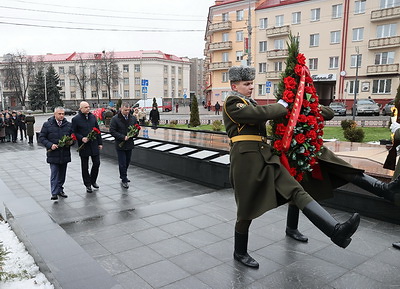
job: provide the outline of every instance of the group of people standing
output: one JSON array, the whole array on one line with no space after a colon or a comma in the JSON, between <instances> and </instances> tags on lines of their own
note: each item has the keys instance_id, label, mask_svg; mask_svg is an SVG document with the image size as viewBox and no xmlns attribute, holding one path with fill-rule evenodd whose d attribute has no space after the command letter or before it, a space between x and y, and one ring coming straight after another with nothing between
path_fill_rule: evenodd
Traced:
<instances>
[{"instance_id":1,"label":"group of people standing","mask_svg":"<svg viewBox=\"0 0 400 289\"><path fill-rule=\"evenodd\" d=\"M43 125L39 137L39 141L44 145L47 150L47 162L50 166L50 172L51 200L58 200L59 197L66 198L68 197L64 190L64 185L66 178L67 165L71 160L71 156L70 147L77 142L81 165L82 180L87 193L92 193L94 189L100 189L97 181L100 165L100 152L102 149L102 139L97 119L90 111L90 104L84 101L81 102L78 114L72 118L71 123L65 119L65 113L64 108L60 107L55 108L54 115L47 120ZM122 187L126 189L129 188L127 174L127 170L130 164L131 152L133 148L133 142L132 137L127 135L130 126L138 123L136 117L129 113L130 109L129 104L122 104L119 112L111 118L110 131L116 140L116 148L118 156L120 177ZM90 168L89 160L92 164Z\"/></svg>"},{"instance_id":2,"label":"group of people standing","mask_svg":"<svg viewBox=\"0 0 400 289\"><path fill-rule=\"evenodd\" d=\"M33 144L34 129L35 117L29 112L27 116L21 111L10 111L6 109L0 112L0 143L11 142L16 143L18 138L18 132L19 130L20 141L28 139L28 144Z\"/></svg>"}]
</instances>

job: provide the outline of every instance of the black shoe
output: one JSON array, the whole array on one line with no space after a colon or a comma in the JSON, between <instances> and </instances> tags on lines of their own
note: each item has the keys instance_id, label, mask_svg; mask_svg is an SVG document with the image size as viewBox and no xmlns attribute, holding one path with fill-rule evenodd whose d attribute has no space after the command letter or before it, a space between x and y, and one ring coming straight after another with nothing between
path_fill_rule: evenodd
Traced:
<instances>
[{"instance_id":1,"label":"black shoe","mask_svg":"<svg viewBox=\"0 0 400 289\"><path fill-rule=\"evenodd\" d=\"M129 184L126 182L121 182L121 184L123 188L128 189L129 188Z\"/></svg>"},{"instance_id":2,"label":"black shoe","mask_svg":"<svg viewBox=\"0 0 400 289\"><path fill-rule=\"evenodd\" d=\"M398 242L396 242L392 244L393 247L397 249L400 249L400 241Z\"/></svg>"},{"instance_id":3,"label":"black shoe","mask_svg":"<svg viewBox=\"0 0 400 289\"><path fill-rule=\"evenodd\" d=\"M298 241L303 242L308 242L308 238L302 234L302 233L297 230L299 229L292 229L288 227L286 229L286 234L287 236L292 238Z\"/></svg>"},{"instance_id":4,"label":"black shoe","mask_svg":"<svg viewBox=\"0 0 400 289\"><path fill-rule=\"evenodd\" d=\"M127 183L131 182L128 178L126 181L127 182L129 182Z\"/></svg>"},{"instance_id":5,"label":"black shoe","mask_svg":"<svg viewBox=\"0 0 400 289\"><path fill-rule=\"evenodd\" d=\"M99 189L99 185L96 183L94 183L92 184L93 188L98 189Z\"/></svg>"},{"instance_id":6,"label":"black shoe","mask_svg":"<svg viewBox=\"0 0 400 289\"><path fill-rule=\"evenodd\" d=\"M58 195L52 195L51 200L58 200Z\"/></svg>"},{"instance_id":7,"label":"black shoe","mask_svg":"<svg viewBox=\"0 0 400 289\"><path fill-rule=\"evenodd\" d=\"M254 259L247 253L244 255L236 254L238 253L234 252L234 259L238 261L244 265L248 267L255 268L259 268L259 263Z\"/></svg>"},{"instance_id":8,"label":"black shoe","mask_svg":"<svg viewBox=\"0 0 400 289\"><path fill-rule=\"evenodd\" d=\"M58 195L63 198L67 198L68 197L64 192L60 192Z\"/></svg>"},{"instance_id":9,"label":"black shoe","mask_svg":"<svg viewBox=\"0 0 400 289\"><path fill-rule=\"evenodd\" d=\"M93 191L91 187L92 186L87 186L86 189L87 194L88 193L92 193Z\"/></svg>"}]
</instances>

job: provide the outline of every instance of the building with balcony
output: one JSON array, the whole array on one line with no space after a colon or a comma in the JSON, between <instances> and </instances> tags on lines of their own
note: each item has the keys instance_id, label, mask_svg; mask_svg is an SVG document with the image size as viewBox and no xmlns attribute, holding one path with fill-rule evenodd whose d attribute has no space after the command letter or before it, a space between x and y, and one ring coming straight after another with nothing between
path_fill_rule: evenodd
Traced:
<instances>
[{"instance_id":1,"label":"building with balcony","mask_svg":"<svg viewBox=\"0 0 400 289\"><path fill-rule=\"evenodd\" d=\"M31 56L37 69L40 65L45 67L52 65L60 77L61 97L66 107L77 107L80 101L85 100L94 106L98 105L103 106L109 105L110 101L114 103L120 99L132 104L143 98L163 97L165 99L183 100L185 93L190 91L190 62L188 58L183 58L157 51L141 51L89 53L52 54ZM105 83L99 78L100 70L104 68L107 61L112 65L114 71L111 89L107 89ZM4 93L7 97L4 101L6 102L6 107L15 105L11 88L3 87ZM4 69L7 58L2 58L0 62L0 72ZM142 80L147 80L148 86L143 91ZM86 75L82 85L82 74Z\"/></svg>"},{"instance_id":2,"label":"building with balcony","mask_svg":"<svg viewBox=\"0 0 400 289\"><path fill-rule=\"evenodd\" d=\"M280 80L280 75L285 69L285 61L288 54L286 43L290 34L300 39L300 52L306 56L308 66L322 103L327 105L333 100L346 102L348 108L352 106L355 93L358 98L371 98L382 104L393 98L399 85L400 41L400 2L392 0L354 0L330 1L314 0L224 1L215 1L215 6L210 7L208 28L224 19L231 21L231 30L226 29L220 33L207 30L206 35L207 42L205 52L210 57L205 69L210 81L208 95L212 103L224 100L225 91L230 89L226 73L230 66L242 64L236 54L238 49L233 39L232 50L211 51L207 48L220 41L222 33L234 36L242 28L244 38L251 38L251 65L256 68L255 88L253 96L260 104L275 102L274 93ZM240 26L236 18L237 12L243 9L244 18L248 17L249 2L251 9L251 19ZM247 60L248 53L243 53L243 60ZM251 22L250 28L245 26Z\"/></svg>"}]
</instances>

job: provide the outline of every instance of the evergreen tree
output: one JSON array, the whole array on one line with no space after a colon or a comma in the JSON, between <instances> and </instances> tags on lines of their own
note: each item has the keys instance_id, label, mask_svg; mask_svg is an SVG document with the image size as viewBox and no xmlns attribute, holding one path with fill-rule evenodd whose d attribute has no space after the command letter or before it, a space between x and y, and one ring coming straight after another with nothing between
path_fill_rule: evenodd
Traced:
<instances>
[{"instance_id":1,"label":"evergreen tree","mask_svg":"<svg viewBox=\"0 0 400 289\"><path fill-rule=\"evenodd\" d=\"M47 106L54 110L54 108L61 106L62 108L63 104L63 101L61 100L60 93L61 88L59 85L59 81L60 81L59 77L54 68L51 64L46 73L47 96L47 100L48 100Z\"/></svg>"},{"instance_id":2,"label":"evergreen tree","mask_svg":"<svg viewBox=\"0 0 400 289\"><path fill-rule=\"evenodd\" d=\"M116 109L117 111L121 108L122 104L122 100L123 99L119 98L116 105Z\"/></svg>"},{"instance_id":3,"label":"evergreen tree","mask_svg":"<svg viewBox=\"0 0 400 289\"><path fill-rule=\"evenodd\" d=\"M200 125L200 120L198 106L197 97L195 96L191 96L191 105L190 109L191 113L190 114L190 124L189 122L190 127L196 127Z\"/></svg>"},{"instance_id":4,"label":"evergreen tree","mask_svg":"<svg viewBox=\"0 0 400 289\"><path fill-rule=\"evenodd\" d=\"M29 92L29 96L28 98L30 103L30 107L32 110L36 110L41 109L45 112L45 99L44 94L45 96L44 79L44 75L43 68L40 68L34 78L34 82L30 87Z\"/></svg>"}]
</instances>

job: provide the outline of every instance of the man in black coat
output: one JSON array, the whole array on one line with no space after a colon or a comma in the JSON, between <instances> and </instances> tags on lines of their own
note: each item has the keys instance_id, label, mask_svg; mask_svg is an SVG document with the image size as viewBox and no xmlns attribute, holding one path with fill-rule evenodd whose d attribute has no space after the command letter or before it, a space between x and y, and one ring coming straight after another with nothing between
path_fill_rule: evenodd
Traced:
<instances>
[{"instance_id":1,"label":"man in black coat","mask_svg":"<svg viewBox=\"0 0 400 289\"><path fill-rule=\"evenodd\" d=\"M70 136L72 132L71 123L64 118L64 110L61 106L54 109L54 116L50 117L43 125L40 133L39 140L45 147L47 150L47 163L49 163L51 172L50 180L51 188L51 200L57 200L59 196L63 198L67 198L63 187L66 177L67 164L71 161L70 144L62 147L58 147L59 140L64 136Z\"/></svg>"},{"instance_id":2,"label":"man in black coat","mask_svg":"<svg viewBox=\"0 0 400 289\"><path fill-rule=\"evenodd\" d=\"M127 136L129 131L129 127L134 125L138 123L138 121L135 116L134 116L129 113L130 110L128 102L121 105L120 112L111 119L110 130L111 135L115 137L115 144L118 157L119 171L121 182L122 187L126 189L130 187L128 183L130 181L127 177L127 170L129 166L131 158L132 152L133 147L134 149L134 142L132 138Z\"/></svg>"},{"instance_id":3,"label":"man in black coat","mask_svg":"<svg viewBox=\"0 0 400 289\"><path fill-rule=\"evenodd\" d=\"M18 126L20 133L20 139L22 142L23 138L24 135L26 140L27 138L26 120L26 116L20 111L18 111L17 118L18 122Z\"/></svg>"},{"instance_id":4,"label":"man in black coat","mask_svg":"<svg viewBox=\"0 0 400 289\"><path fill-rule=\"evenodd\" d=\"M92 186L97 189L99 188L97 180L100 164L100 151L102 148L102 139L100 134L96 134L95 138L91 139L87 137L94 129L100 131L96 117L90 112L90 104L84 101L80 103L79 113L72 118L72 129L77 138L79 147L84 144L82 148L78 151L81 159L81 165L82 177L87 193L93 193ZM92 167L89 174L89 156L92 160Z\"/></svg>"},{"instance_id":5,"label":"man in black coat","mask_svg":"<svg viewBox=\"0 0 400 289\"><path fill-rule=\"evenodd\" d=\"M160 115L158 110L156 106L153 106L152 110L150 111L149 118L152 123L153 130L154 129L156 129L160 119Z\"/></svg>"}]
</instances>

